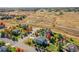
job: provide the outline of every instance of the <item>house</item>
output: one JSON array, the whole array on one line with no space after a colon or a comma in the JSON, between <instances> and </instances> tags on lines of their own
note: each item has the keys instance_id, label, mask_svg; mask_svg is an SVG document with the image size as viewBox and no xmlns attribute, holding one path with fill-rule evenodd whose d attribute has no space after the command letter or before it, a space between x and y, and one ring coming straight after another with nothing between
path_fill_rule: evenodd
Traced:
<instances>
[{"instance_id":1,"label":"house","mask_svg":"<svg viewBox=\"0 0 79 59\"><path fill-rule=\"evenodd\" d=\"M36 38L36 42L38 45L47 46L48 44L48 40L47 42L46 38L42 37L38 37Z\"/></svg>"},{"instance_id":2,"label":"house","mask_svg":"<svg viewBox=\"0 0 79 59\"><path fill-rule=\"evenodd\" d=\"M64 47L64 51L71 52L78 52L79 51L78 46L74 45L76 44L71 43L67 43L65 49Z\"/></svg>"},{"instance_id":3,"label":"house","mask_svg":"<svg viewBox=\"0 0 79 59\"><path fill-rule=\"evenodd\" d=\"M1 46L0 48L0 52L7 52L7 47L5 46Z\"/></svg>"},{"instance_id":4,"label":"house","mask_svg":"<svg viewBox=\"0 0 79 59\"><path fill-rule=\"evenodd\" d=\"M1 29L5 28L5 24L2 22L0 22L0 29Z\"/></svg>"},{"instance_id":5,"label":"house","mask_svg":"<svg viewBox=\"0 0 79 59\"><path fill-rule=\"evenodd\" d=\"M20 35L20 30L16 29L14 29L13 31L12 29L12 34L16 36Z\"/></svg>"}]
</instances>

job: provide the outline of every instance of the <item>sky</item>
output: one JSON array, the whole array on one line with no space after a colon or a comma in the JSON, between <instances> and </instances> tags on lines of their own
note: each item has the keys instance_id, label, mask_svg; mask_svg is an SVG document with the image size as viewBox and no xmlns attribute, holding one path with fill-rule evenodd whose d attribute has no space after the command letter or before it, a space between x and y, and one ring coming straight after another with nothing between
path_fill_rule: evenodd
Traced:
<instances>
[{"instance_id":1,"label":"sky","mask_svg":"<svg viewBox=\"0 0 79 59\"><path fill-rule=\"evenodd\" d=\"M79 2L78 0L0 0L0 7L78 7L79 5L78 6Z\"/></svg>"}]
</instances>

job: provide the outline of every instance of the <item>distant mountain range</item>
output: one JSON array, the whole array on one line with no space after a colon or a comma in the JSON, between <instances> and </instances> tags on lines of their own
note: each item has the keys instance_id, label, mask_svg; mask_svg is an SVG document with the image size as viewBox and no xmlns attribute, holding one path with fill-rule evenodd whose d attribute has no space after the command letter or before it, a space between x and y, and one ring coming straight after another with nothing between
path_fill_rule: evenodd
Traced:
<instances>
[{"instance_id":1,"label":"distant mountain range","mask_svg":"<svg viewBox=\"0 0 79 59\"><path fill-rule=\"evenodd\" d=\"M2 7L4 8L0 8L0 12L5 12L16 11L16 10L19 11L36 11L40 9L44 9L48 11L61 11L59 10L68 11L79 11L79 7L38 7L40 8L36 7L35 8L31 7L25 7L27 8L23 7L20 8L16 7L18 8L14 8L10 7L12 8L6 7Z\"/></svg>"}]
</instances>

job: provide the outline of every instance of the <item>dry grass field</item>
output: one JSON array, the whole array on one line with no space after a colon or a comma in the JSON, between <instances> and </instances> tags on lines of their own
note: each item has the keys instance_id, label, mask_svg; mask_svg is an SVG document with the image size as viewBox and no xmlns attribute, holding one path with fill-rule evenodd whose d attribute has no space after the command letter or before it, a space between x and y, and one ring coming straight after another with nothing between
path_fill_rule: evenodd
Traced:
<instances>
[{"instance_id":1,"label":"dry grass field","mask_svg":"<svg viewBox=\"0 0 79 59\"><path fill-rule=\"evenodd\" d=\"M57 15L57 12L45 12L39 13L41 12L37 12L33 14L32 17L28 18L31 20L27 21L32 25L38 27L50 28L58 30L59 32L63 32L73 36L75 36L79 37L79 29L78 31L79 27L79 12L63 12L63 15ZM31 16L31 15L30 14L30 16Z\"/></svg>"},{"instance_id":2,"label":"dry grass field","mask_svg":"<svg viewBox=\"0 0 79 59\"><path fill-rule=\"evenodd\" d=\"M62 14L60 14L60 11L56 12L52 11L50 12L44 9L38 9L38 10L34 12L35 11L17 11L17 10L13 12L3 12L4 14L15 15L26 15L27 16L24 20L18 21L15 19L7 20L3 20L1 21L0 19L0 22L4 22L6 25L6 27L11 26L18 25L16 24L22 23L26 23L30 24L35 27L41 27L48 28L52 28L52 29L57 31L66 33L70 35L79 37L79 29L78 31L79 27L79 12L66 12L62 11L61 10Z\"/></svg>"}]
</instances>

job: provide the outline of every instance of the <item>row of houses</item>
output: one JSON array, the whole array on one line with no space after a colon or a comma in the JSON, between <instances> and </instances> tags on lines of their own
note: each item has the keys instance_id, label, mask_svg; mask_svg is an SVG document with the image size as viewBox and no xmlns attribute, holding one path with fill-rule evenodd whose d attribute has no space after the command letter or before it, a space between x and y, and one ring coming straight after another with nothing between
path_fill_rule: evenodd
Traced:
<instances>
[{"instance_id":1,"label":"row of houses","mask_svg":"<svg viewBox=\"0 0 79 59\"><path fill-rule=\"evenodd\" d=\"M0 18L0 20L13 20L11 19L22 20L26 18L26 16L24 15L1 15Z\"/></svg>"}]
</instances>

